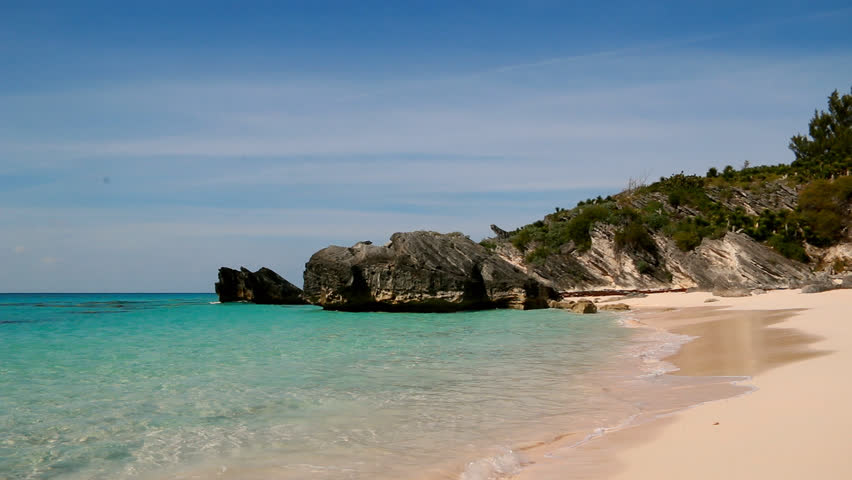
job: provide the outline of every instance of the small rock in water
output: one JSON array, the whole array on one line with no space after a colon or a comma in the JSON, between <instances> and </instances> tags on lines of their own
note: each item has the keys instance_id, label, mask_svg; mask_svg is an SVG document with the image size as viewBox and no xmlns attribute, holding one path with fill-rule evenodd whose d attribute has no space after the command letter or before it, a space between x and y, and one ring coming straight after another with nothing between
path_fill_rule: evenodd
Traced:
<instances>
[{"instance_id":1,"label":"small rock in water","mask_svg":"<svg viewBox=\"0 0 852 480\"><path fill-rule=\"evenodd\" d=\"M548 308L563 309L571 309L576 303L576 301L562 300L548 300Z\"/></svg>"},{"instance_id":2,"label":"small rock in water","mask_svg":"<svg viewBox=\"0 0 852 480\"><path fill-rule=\"evenodd\" d=\"M597 310L606 311L626 311L630 310L630 306L624 303L614 303L612 304L604 304L599 306Z\"/></svg>"},{"instance_id":3,"label":"small rock in water","mask_svg":"<svg viewBox=\"0 0 852 480\"><path fill-rule=\"evenodd\" d=\"M571 308L572 312L577 313L585 314L590 313L596 313L598 309L594 303L588 300L580 300L574 304Z\"/></svg>"}]
</instances>

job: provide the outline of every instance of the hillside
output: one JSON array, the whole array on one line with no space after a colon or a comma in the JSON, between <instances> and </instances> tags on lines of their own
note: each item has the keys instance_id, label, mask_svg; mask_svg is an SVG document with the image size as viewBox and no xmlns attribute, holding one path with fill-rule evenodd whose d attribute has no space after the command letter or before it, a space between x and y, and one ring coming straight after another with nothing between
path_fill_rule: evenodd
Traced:
<instances>
[{"instance_id":1,"label":"hillside","mask_svg":"<svg viewBox=\"0 0 852 480\"><path fill-rule=\"evenodd\" d=\"M581 201L572 209L558 209L542 219L508 233L494 226L495 236L480 243L533 276L546 281L562 291L612 289L644 289L733 287L772 288L801 285L814 270L839 273L852 269L852 175L852 94L840 96L836 91L828 99L828 111L816 112L809 124L809 135L794 135L789 144L797 159L791 163L770 166L710 168L705 176L677 174L647 185L635 182L618 195Z\"/></svg>"}]
</instances>

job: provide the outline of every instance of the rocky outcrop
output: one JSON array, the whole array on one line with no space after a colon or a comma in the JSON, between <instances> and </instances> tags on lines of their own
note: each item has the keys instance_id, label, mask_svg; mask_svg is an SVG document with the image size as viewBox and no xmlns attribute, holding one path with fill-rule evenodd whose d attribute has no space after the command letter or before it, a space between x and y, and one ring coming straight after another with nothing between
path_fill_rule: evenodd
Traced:
<instances>
[{"instance_id":1,"label":"rocky outcrop","mask_svg":"<svg viewBox=\"0 0 852 480\"><path fill-rule=\"evenodd\" d=\"M595 225L591 230L591 247L584 251L576 251L571 244L539 263L526 262L523 253L508 242L499 243L495 251L506 260L540 281L567 295L612 291L659 291L694 288L720 291L741 290L748 294L753 289L797 288L812 281L813 274L807 265L786 258L743 234L730 232L720 239L705 239L694 251L682 252L670 238L657 234L652 237L657 248L654 253L619 250L616 245L614 227L607 225Z\"/></svg>"},{"instance_id":2,"label":"rocky outcrop","mask_svg":"<svg viewBox=\"0 0 852 480\"><path fill-rule=\"evenodd\" d=\"M815 283L809 284L805 286L801 289L801 293L806 294L819 293L835 289L837 286L833 282L829 281L820 281Z\"/></svg>"},{"instance_id":3,"label":"rocky outcrop","mask_svg":"<svg viewBox=\"0 0 852 480\"><path fill-rule=\"evenodd\" d=\"M571 311L575 313L585 314L592 313L596 313L598 310L596 305L592 301L586 300L581 300L574 303L571 308Z\"/></svg>"},{"instance_id":4,"label":"rocky outcrop","mask_svg":"<svg viewBox=\"0 0 852 480\"><path fill-rule=\"evenodd\" d=\"M548 302L549 308L570 310L574 313L584 314L591 313L596 313L598 309L595 303L589 300L584 299L576 301L563 299L561 300L552 300Z\"/></svg>"},{"instance_id":5,"label":"rocky outcrop","mask_svg":"<svg viewBox=\"0 0 852 480\"><path fill-rule=\"evenodd\" d=\"M246 302L262 304L303 304L307 303L303 297L301 290L270 269L263 267L256 272L252 272L242 266L239 270L223 267L219 271L219 280L215 285L215 290L221 302Z\"/></svg>"},{"instance_id":6,"label":"rocky outcrop","mask_svg":"<svg viewBox=\"0 0 852 480\"><path fill-rule=\"evenodd\" d=\"M762 184L759 190L747 190L736 187L708 187L706 193L710 198L731 210L741 207L748 215L758 215L765 210L794 210L798 201L798 193L797 189L788 185L783 181L773 181Z\"/></svg>"},{"instance_id":7,"label":"rocky outcrop","mask_svg":"<svg viewBox=\"0 0 852 480\"><path fill-rule=\"evenodd\" d=\"M371 310L396 311L450 311L491 308L512 308L521 309L546 308L548 299L556 298L555 291L460 233L442 234L434 232L419 231L394 234L386 246L376 246L362 242L350 247L331 246L317 252L308 261L304 275L305 299L327 309L358 311Z\"/></svg>"},{"instance_id":8,"label":"rocky outcrop","mask_svg":"<svg viewBox=\"0 0 852 480\"><path fill-rule=\"evenodd\" d=\"M703 289L719 288L726 289L742 288L749 289L763 289L796 288L811 281L814 275L807 265L785 257L766 246L741 233L728 232L722 239L706 239L692 252L685 253L678 250L673 245L668 248L672 259L668 268L677 269L678 273L672 272L682 283L692 279L696 286Z\"/></svg>"}]
</instances>

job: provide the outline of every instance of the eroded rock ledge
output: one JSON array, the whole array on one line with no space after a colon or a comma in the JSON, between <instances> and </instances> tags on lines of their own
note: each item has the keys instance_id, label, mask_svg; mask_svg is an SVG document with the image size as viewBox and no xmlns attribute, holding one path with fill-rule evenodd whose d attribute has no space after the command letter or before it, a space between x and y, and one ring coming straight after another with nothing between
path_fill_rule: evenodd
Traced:
<instances>
[{"instance_id":1,"label":"eroded rock ledge","mask_svg":"<svg viewBox=\"0 0 852 480\"><path fill-rule=\"evenodd\" d=\"M308 261L304 275L304 295L309 302L328 309L358 311L422 311L435 312L493 308L531 309L548 307L547 301L558 297L553 289L528 275L482 246L460 233L442 234L434 232L420 231L394 234L386 246L376 246L364 241L351 247L331 246L317 252Z\"/></svg>"}]
</instances>

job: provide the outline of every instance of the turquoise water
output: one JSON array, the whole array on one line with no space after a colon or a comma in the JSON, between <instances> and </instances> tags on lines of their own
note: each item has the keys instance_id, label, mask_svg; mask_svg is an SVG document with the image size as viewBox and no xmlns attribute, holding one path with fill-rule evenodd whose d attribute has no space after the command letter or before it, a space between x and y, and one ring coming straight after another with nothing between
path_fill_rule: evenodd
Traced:
<instances>
[{"instance_id":1,"label":"turquoise water","mask_svg":"<svg viewBox=\"0 0 852 480\"><path fill-rule=\"evenodd\" d=\"M623 375L618 368L636 335L609 315L574 315L560 310L470 312L451 314L330 313L311 306L271 306L211 303L217 299L209 294L32 295L0 294L0 479L249 478L413 478L431 472L437 476L474 478L477 459L498 458L521 443L576 428L614 423L629 413L623 401L608 396L601 385Z\"/></svg>"}]
</instances>

